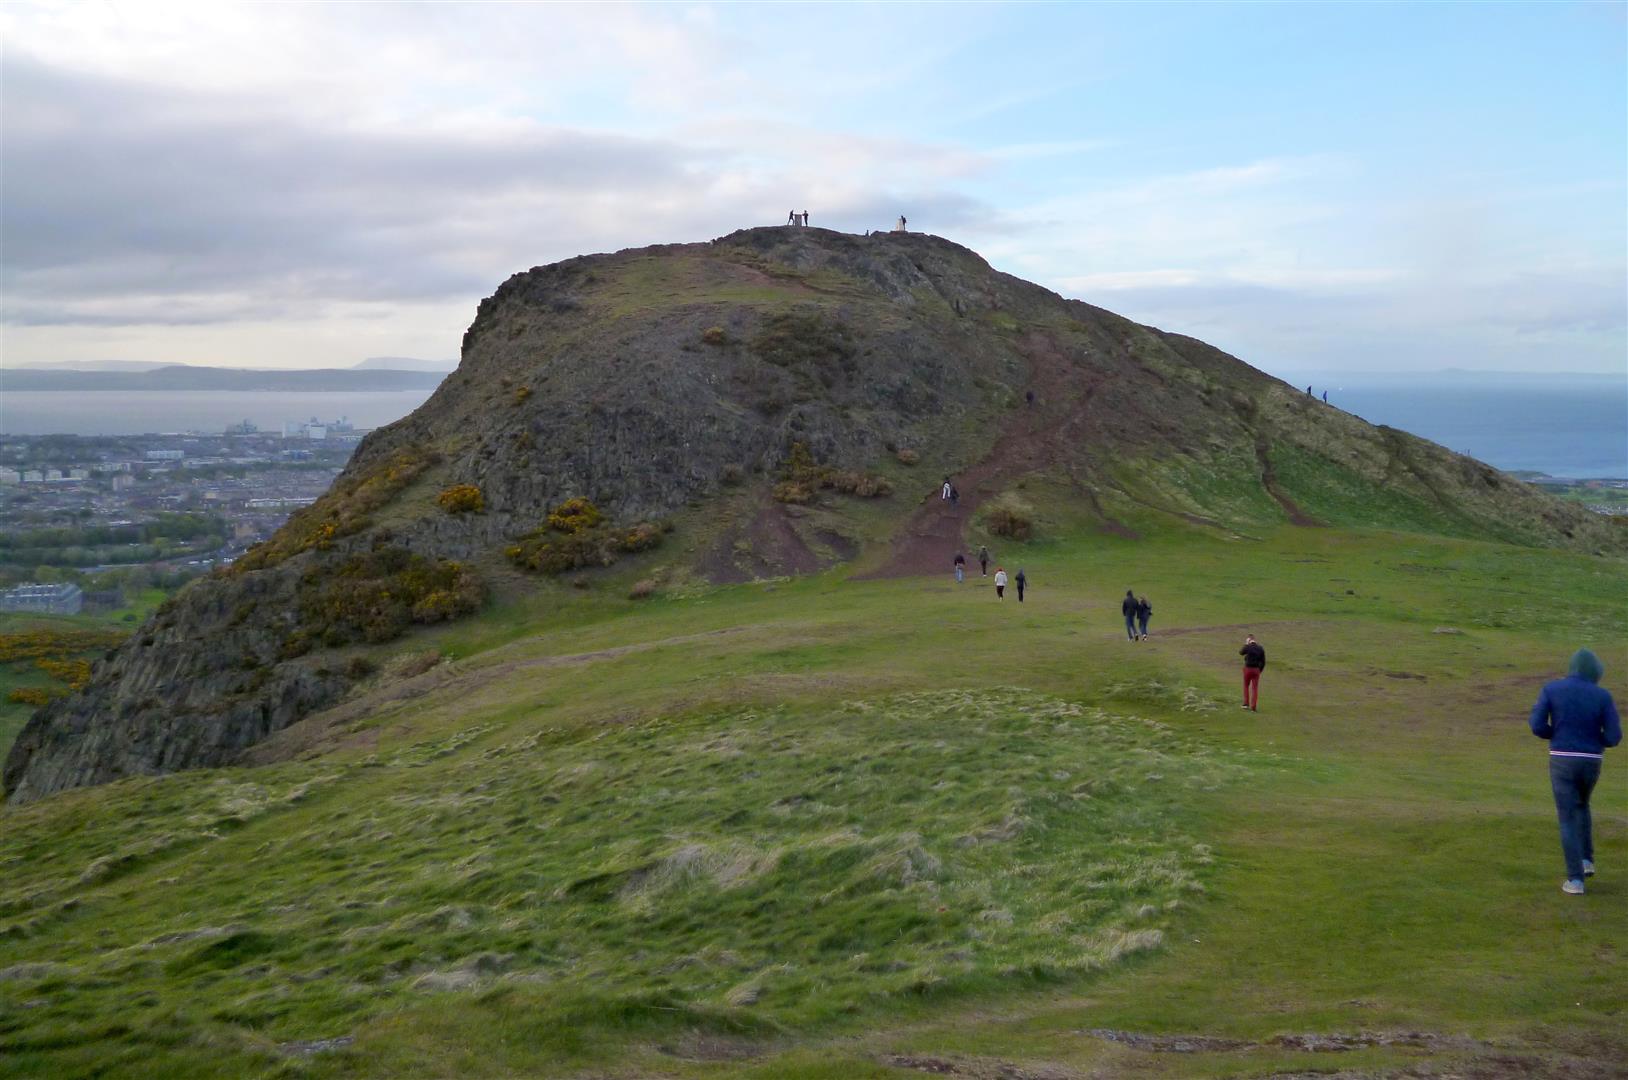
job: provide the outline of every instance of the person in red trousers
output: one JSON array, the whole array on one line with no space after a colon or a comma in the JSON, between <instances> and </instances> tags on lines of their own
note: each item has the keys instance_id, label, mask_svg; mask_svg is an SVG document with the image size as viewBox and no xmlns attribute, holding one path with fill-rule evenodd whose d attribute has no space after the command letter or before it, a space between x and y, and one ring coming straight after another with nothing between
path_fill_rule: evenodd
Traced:
<instances>
[{"instance_id":1,"label":"person in red trousers","mask_svg":"<svg viewBox=\"0 0 1628 1080\"><path fill-rule=\"evenodd\" d=\"M1256 712L1257 707L1260 676L1266 665L1265 650L1252 635L1246 635L1245 643L1239 651L1244 658L1243 680L1244 692L1243 707Z\"/></svg>"}]
</instances>

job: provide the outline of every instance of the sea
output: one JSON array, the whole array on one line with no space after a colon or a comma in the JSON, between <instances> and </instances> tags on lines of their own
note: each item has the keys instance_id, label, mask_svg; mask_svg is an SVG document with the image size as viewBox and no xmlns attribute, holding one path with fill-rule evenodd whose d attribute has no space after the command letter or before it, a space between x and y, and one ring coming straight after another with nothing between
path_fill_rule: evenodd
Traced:
<instances>
[{"instance_id":1,"label":"sea","mask_svg":"<svg viewBox=\"0 0 1628 1080\"><path fill-rule=\"evenodd\" d=\"M0 435L43 435L47 434L118 435L195 432L220 433L229 425L249 421L264 432L281 433L284 423L346 419L356 428L380 427L411 413L434 392L430 387L408 390L354 392L212 391L45 391L0 392Z\"/></svg>"},{"instance_id":2,"label":"sea","mask_svg":"<svg viewBox=\"0 0 1628 1080\"><path fill-rule=\"evenodd\" d=\"M1297 387L1311 383L1315 398L1327 390L1330 404L1370 421L1407 431L1510 472L1536 472L1567 479L1628 479L1628 372L1618 375L1551 375L1454 372L1400 376L1331 376L1291 379Z\"/></svg>"},{"instance_id":3,"label":"sea","mask_svg":"<svg viewBox=\"0 0 1628 1080\"><path fill-rule=\"evenodd\" d=\"M1406 430L1509 471L1532 471L1562 478L1628 478L1628 376L1554 375L1496 375L1462 372L1398 376L1303 375L1290 380L1299 387L1310 383L1318 399L1326 389L1330 404L1373 422ZM281 432L284 422L346 418L359 429L382 426L410 413L431 395L428 389L370 392L234 392L230 391L16 392L0 396L0 435L81 434L136 434L199 431L217 433L246 419L264 431Z\"/></svg>"}]
</instances>

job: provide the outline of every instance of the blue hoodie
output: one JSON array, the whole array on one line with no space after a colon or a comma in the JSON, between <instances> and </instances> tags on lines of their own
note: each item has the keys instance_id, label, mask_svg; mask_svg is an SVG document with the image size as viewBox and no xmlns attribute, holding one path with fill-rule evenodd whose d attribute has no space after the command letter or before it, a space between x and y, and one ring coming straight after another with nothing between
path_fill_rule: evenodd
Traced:
<instances>
[{"instance_id":1,"label":"blue hoodie","mask_svg":"<svg viewBox=\"0 0 1628 1080\"><path fill-rule=\"evenodd\" d=\"M1546 684L1540 692L1529 721L1533 735L1551 742L1550 754L1556 756L1602 758L1604 749L1618 745L1622 738L1621 722L1611 694L1596 685L1603 672L1603 665L1589 649L1581 649L1573 656L1567 677Z\"/></svg>"}]
</instances>

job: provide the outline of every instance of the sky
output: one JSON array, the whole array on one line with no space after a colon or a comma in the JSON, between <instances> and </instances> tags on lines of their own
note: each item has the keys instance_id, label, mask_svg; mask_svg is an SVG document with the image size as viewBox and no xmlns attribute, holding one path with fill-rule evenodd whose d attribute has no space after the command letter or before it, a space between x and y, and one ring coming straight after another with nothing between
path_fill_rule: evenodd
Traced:
<instances>
[{"instance_id":1,"label":"sky","mask_svg":"<svg viewBox=\"0 0 1628 1080\"><path fill-rule=\"evenodd\" d=\"M478 302L513 272L582 253L712 238L808 209L813 225L852 231L889 227L895 218L977 250L996 267L1153 325L1197 336L1283 377L1439 370L1628 372L1628 3L879 5L176 4L0 4L0 363L133 360L272 367L347 366L372 355L453 358Z\"/></svg>"}]
</instances>

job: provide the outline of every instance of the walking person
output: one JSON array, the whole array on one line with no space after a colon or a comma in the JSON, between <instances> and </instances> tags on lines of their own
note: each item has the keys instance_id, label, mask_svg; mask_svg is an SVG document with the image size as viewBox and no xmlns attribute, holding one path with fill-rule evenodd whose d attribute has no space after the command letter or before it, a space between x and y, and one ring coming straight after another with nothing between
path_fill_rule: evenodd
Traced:
<instances>
[{"instance_id":1,"label":"walking person","mask_svg":"<svg viewBox=\"0 0 1628 1080\"><path fill-rule=\"evenodd\" d=\"M1544 685L1528 721L1534 736L1550 741L1549 770L1567 876L1561 887L1566 894L1584 894L1584 878L1595 875L1590 797L1601 773L1604 749L1618 745L1622 738L1621 722L1612 695L1597 685L1603 673L1603 666L1592 650L1579 649L1571 659L1567 677Z\"/></svg>"},{"instance_id":2,"label":"walking person","mask_svg":"<svg viewBox=\"0 0 1628 1080\"><path fill-rule=\"evenodd\" d=\"M1015 585L1017 598L1020 603L1023 602L1027 581L1025 571L1020 567L1013 580Z\"/></svg>"},{"instance_id":3,"label":"walking person","mask_svg":"<svg viewBox=\"0 0 1628 1080\"><path fill-rule=\"evenodd\" d=\"M1138 603L1133 591L1128 589L1122 602L1122 614L1124 618L1127 636L1130 641L1135 642L1139 640L1136 625L1136 621L1138 610Z\"/></svg>"},{"instance_id":4,"label":"walking person","mask_svg":"<svg viewBox=\"0 0 1628 1080\"><path fill-rule=\"evenodd\" d=\"M1244 658L1243 680L1244 690L1244 698L1243 707L1252 711L1257 711L1260 676L1266 665L1266 656L1264 648L1257 642L1253 635L1246 635L1245 643L1239 652Z\"/></svg>"},{"instance_id":5,"label":"walking person","mask_svg":"<svg viewBox=\"0 0 1628 1080\"><path fill-rule=\"evenodd\" d=\"M987 546L981 546L978 554L981 570L981 576L987 576L990 557Z\"/></svg>"},{"instance_id":6,"label":"walking person","mask_svg":"<svg viewBox=\"0 0 1628 1080\"><path fill-rule=\"evenodd\" d=\"M1007 575L1003 568L997 567L994 582L996 592L998 600L1004 601L1004 592L1007 582Z\"/></svg>"},{"instance_id":7,"label":"walking person","mask_svg":"<svg viewBox=\"0 0 1628 1080\"><path fill-rule=\"evenodd\" d=\"M797 222L797 215L795 211L788 212L788 225L795 225Z\"/></svg>"},{"instance_id":8,"label":"walking person","mask_svg":"<svg viewBox=\"0 0 1628 1080\"><path fill-rule=\"evenodd\" d=\"M1148 637L1147 629L1149 619L1151 615L1151 606L1146 597L1144 596L1138 599L1136 615L1138 623L1141 640L1146 641Z\"/></svg>"},{"instance_id":9,"label":"walking person","mask_svg":"<svg viewBox=\"0 0 1628 1080\"><path fill-rule=\"evenodd\" d=\"M1327 405L1328 402L1328 391L1326 390L1322 392L1322 402Z\"/></svg>"},{"instance_id":10,"label":"walking person","mask_svg":"<svg viewBox=\"0 0 1628 1080\"><path fill-rule=\"evenodd\" d=\"M962 553L958 551L955 555L953 561L953 566L955 579L958 584L964 583L964 576L966 560Z\"/></svg>"},{"instance_id":11,"label":"walking person","mask_svg":"<svg viewBox=\"0 0 1628 1080\"><path fill-rule=\"evenodd\" d=\"M943 482L941 490L941 499L946 501L951 498L952 486L950 478L946 477Z\"/></svg>"}]
</instances>

